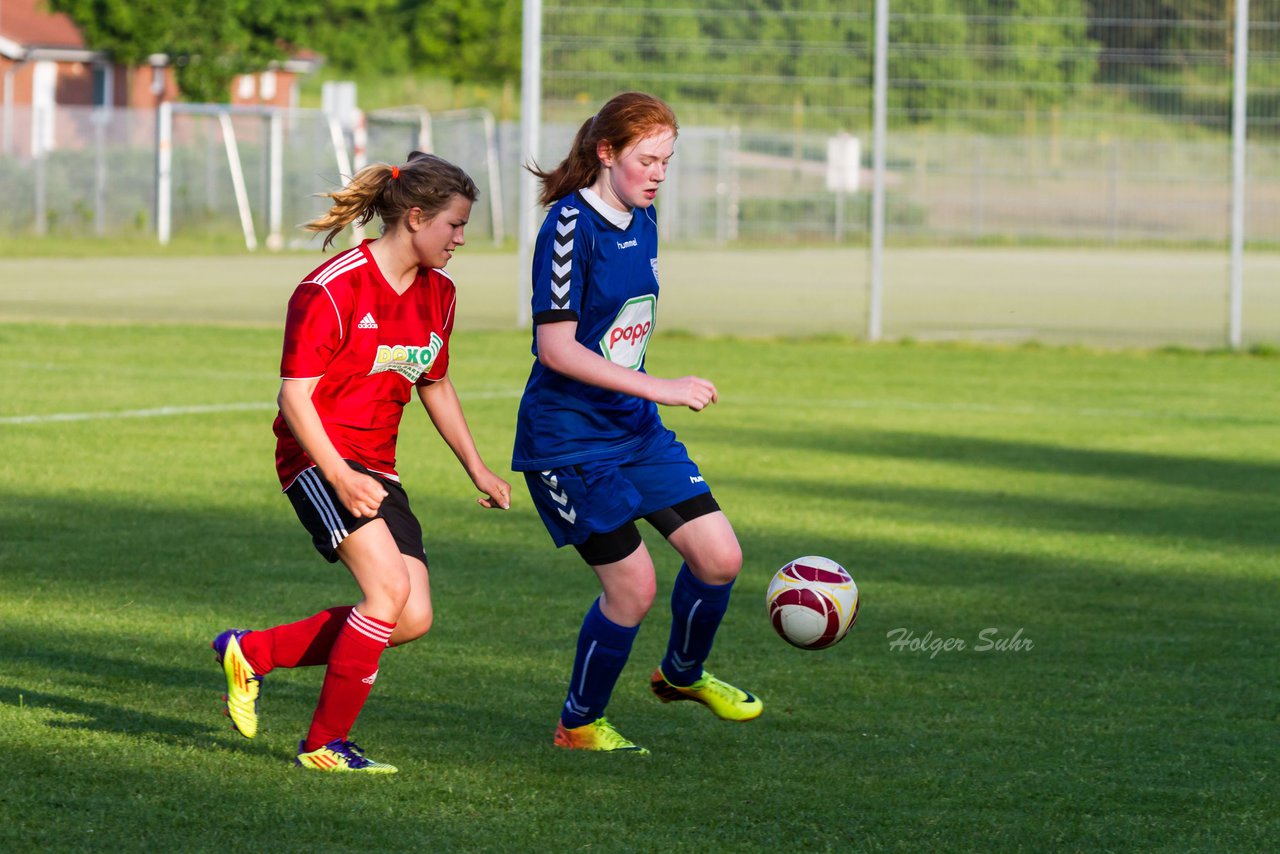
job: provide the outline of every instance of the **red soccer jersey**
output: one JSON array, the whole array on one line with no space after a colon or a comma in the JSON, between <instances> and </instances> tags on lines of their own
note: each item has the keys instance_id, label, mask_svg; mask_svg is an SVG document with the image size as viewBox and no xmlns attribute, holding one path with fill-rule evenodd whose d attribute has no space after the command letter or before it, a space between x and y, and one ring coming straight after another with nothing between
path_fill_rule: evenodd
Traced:
<instances>
[{"instance_id":1,"label":"red soccer jersey","mask_svg":"<svg viewBox=\"0 0 1280 854\"><path fill-rule=\"evenodd\" d=\"M395 469L398 429L405 405L411 398L414 387L444 378L448 365L448 344L453 325L456 294L452 280L439 269L423 269L403 294L396 294L378 268L365 242L328 260L302 280L289 301L280 374L285 379L320 378L311 397L327 434L341 456L385 476L398 480ZM277 438L276 469L285 490L301 472L314 465L291 433L281 414L272 427Z\"/></svg>"}]
</instances>

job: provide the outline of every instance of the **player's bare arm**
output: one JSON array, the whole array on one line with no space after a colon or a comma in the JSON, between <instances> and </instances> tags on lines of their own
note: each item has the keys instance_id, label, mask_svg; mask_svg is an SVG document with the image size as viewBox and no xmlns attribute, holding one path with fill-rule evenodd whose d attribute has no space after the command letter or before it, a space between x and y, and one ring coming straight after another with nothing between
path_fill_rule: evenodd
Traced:
<instances>
[{"instance_id":1,"label":"player's bare arm","mask_svg":"<svg viewBox=\"0 0 1280 854\"><path fill-rule=\"evenodd\" d=\"M718 393L713 383L696 375L673 379L664 379L616 365L576 341L577 321L552 322L537 326L538 359L550 369L581 382L653 401L661 405L683 406L698 412L718 400Z\"/></svg>"},{"instance_id":2,"label":"player's bare arm","mask_svg":"<svg viewBox=\"0 0 1280 854\"><path fill-rule=\"evenodd\" d=\"M387 494L377 480L350 468L328 438L312 400L312 394L319 380L319 377L306 379L284 379L278 397L278 405L288 427L310 459L315 462L324 478L332 485L346 508L356 517L373 517Z\"/></svg>"},{"instance_id":3,"label":"player's bare arm","mask_svg":"<svg viewBox=\"0 0 1280 854\"><path fill-rule=\"evenodd\" d=\"M511 488L509 484L490 470L484 462L476 447L455 389L447 375L438 381L418 386L418 394L437 431L453 451L477 489L484 493L484 497L478 498L477 503L488 509L509 509Z\"/></svg>"}]
</instances>

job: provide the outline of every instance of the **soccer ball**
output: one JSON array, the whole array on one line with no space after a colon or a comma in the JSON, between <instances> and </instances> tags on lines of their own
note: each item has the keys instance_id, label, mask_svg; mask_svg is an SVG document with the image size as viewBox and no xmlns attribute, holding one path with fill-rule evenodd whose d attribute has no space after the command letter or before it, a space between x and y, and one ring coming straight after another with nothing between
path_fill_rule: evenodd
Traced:
<instances>
[{"instance_id":1,"label":"soccer ball","mask_svg":"<svg viewBox=\"0 0 1280 854\"><path fill-rule=\"evenodd\" d=\"M821 556L807 556L793 560L778 570L769 586L766 601L770 622L777 633L786 641L796 647L813 650L832 646L845 636L856 619L859 607L859 591L850 574L836 562Z\"/></svg>"}]
</instances>

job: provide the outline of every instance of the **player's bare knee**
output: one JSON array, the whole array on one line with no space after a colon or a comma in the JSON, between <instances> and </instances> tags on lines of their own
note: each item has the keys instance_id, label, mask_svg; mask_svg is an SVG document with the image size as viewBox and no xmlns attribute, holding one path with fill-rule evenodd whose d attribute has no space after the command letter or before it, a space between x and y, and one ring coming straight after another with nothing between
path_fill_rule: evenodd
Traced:
<instances>
[{"instance_id":1,"label":"player's bare knee","mask_svg":"<svg viewBox=\"0 0 1280 854\"><path fill-rule=\"evenodd\" d=\"M650 612L656 597L656 589L652 587L648 587L636 591L626 599L626 609L633 618L633 623L637 624Z\"/></svg>"},{"instance_id":2,"label":"player's bare knee","mask_svg":"<svg viewBox=\"0 0 1280 854\"><path fill-rule=\"evenodd\" d=\"M717 544L701 551L698 555L686 561L694 575L706 584L717 585L728 584L736 579L743 565L743 555L737 540Z\"/></svg>"},{"instance_id":3,"label":"player's bare knee","mask_svg":"<svg viewBox=\"0 0 1280 854\"><path fill-rule=\"evenodd\" d=\"M396 619L405 609L411 593L411 586L407 573L386 573L371 584L366 583L363 593L371 610L396 615Z\"/></svg>"},{"instance_id":4,"label":"player's bare knee","mask_svg":"<svg viewBox=\"0 0 1280 854\"><path fill-rule=\"evenodd\" d=\"M428 606L425 610L408 608L402 613L392 640L395 645L401 645L423 637L429 632L433 624L433 610Z\"/></svg>"},{"instance_id":5,"label":"player's bare knee","mask_svg":"<svg viewBox=\"0 0 1280 854\"><path fill-rule=\"evenodd\" d=\"M644 584L606 591L601 600L602 610L611 621L626 626L638 625L651 609L656 597L656 583L651 582Z\"/></svg>"}]
</instances>

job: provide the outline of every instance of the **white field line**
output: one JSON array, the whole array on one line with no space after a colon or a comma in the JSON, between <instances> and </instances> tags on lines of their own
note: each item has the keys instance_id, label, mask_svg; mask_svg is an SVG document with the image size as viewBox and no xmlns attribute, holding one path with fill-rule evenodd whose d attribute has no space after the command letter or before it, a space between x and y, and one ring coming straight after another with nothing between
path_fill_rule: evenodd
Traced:
<instances>
[{"instance_id":1,"label":"white field line","mask_svg":"<svg viewBox=\"0 0 1280 854\"><path fill-rule=\"evenodd\" d=\"M1074 417L1152 420L1180 420L1246 423L1280 423L1280 419L1234 415L1226 413L1083 407L1063 407L942 402L938 403L903 400L758 398L747 396L724 400L727 405L807 408L814 411L829 409L858 409L872 411L906 411L1040 416L1055 415ZM150 418L243 411L264 411L277 409L274 403L252 402L208 405L176 406L134 410L48 414L0 417L0 425L19 425L134 418ZM516 399L521 395L523 389L478 391L459 395L464 400Z\"/></svg>"},{"instance_id":2,"label":"white field line","mask_svg":"<svg viewBox=\"0 0 1280 854\"><path fill-rule=\"evenodd\" d=\"M0 425L20 425L136 418L154 418L201 414L212 414L243 411L269 411L277 409L276 403L260 402L181 406L172 406L133 410L65 413L0 417ZM503 391L475 392L459 396L465 400L481 400L519 397L523 390Z\"/></svg>"}]
</instances>

